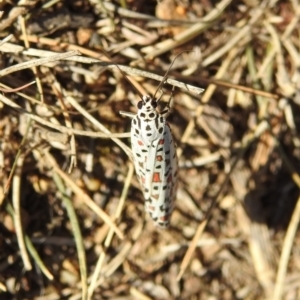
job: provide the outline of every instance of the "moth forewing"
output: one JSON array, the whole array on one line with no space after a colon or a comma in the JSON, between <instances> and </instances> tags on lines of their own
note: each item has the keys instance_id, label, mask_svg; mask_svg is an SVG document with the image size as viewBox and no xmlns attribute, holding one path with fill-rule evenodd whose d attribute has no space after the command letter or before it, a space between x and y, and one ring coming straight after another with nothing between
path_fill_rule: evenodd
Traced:
<instances>
[{"instance_id":1,"label":"moth forewing","mask_svg":"<svg viewBox=\"0 0 300 300\"><path fill-rule=\"evenodd\" d=\"M145 174L144 191L144 195L145 199L149 199L151 196L153 187L153 183L160 180L160 174L155 174L155 168L156 160L158 153L157 153L159 141L160 141L160 137L159 139L153 141L150 145L148 149L148 151L145 164Z\"/></svg>"},{"instance_id":2,"label":"moth forewing","mask_svg":"<svg viewBox=\"0 0 300 300\"><path fill-rule=\"evenodd\" d=\"M151 194L150 201L146 201L145 204L146 210L159 227L164 228L168 227L171 216L174 206L174 202L176 197L177 181L177 159L175 146L169 126L166 124L163 136L160 140L158 144L153 170L153 177L151 187Z\"/></svg>"}]
</instances>

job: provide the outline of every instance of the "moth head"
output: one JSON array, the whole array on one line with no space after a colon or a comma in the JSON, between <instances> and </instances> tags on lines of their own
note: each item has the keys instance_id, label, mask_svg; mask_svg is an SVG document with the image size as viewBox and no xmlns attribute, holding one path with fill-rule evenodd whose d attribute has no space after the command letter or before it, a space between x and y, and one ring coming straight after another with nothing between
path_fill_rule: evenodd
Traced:
<instances>
[{"instance_id":1,"label":"moth head","mask_svg":"<svg viewBox=\"0 0 300 300\"><path fill-rule=\"evenodd\" d=\"M138 102L137 106L139 110L143 110L148 111L155 109L157 106L157 100L152 97L148 95L144 95L142 98L142 100Z\"/></svg>"}]
</instances>

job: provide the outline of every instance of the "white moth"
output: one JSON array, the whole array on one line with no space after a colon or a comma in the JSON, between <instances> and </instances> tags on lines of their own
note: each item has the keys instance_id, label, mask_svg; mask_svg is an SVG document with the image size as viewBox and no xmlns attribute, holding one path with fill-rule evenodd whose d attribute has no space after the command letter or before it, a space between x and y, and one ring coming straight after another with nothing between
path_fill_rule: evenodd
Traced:
<instances>
[{"instance_id":1,"label":"white moth","mask_svg":"<svg viewBox=\"0 0 300 300\"><path fill-rule=\"evenodd\" d=\"M167 228L169 224L175 201L177 189L177 179L178 161L176 153L176 148L170 128L166 121L166 117L170 110L170 101L167 110L160 113L156 110L160 97L156 99L155 95L166 79L169 71L174 62L173 61L156 91L153 97L147 95L141 96L141 100L137 104L138 112L133 117L131 113L121 112L119 113L132 117L131 130L131 142L133 158L136 173L142 188L145 200L145 209L158 227L163 228Z\"/></svg>"},{"instance_id":2,"label":"white moth","mask_svg":"<svg viewBox=\"0 0 300 300\"><path fill-rule=\"evenodd\" d=\"M177 167L178 163L177 159L175 146L170 128L164 116L156 111L157 103L159 100L146 95L142 99L138 104L138 112L132 120L131 127L131 142L134 164L138 179L142 187L145 200L145 210L159 227L164 228L168 227L173 209L176 195L177 185Z\"/></svg>"}]
</instances>

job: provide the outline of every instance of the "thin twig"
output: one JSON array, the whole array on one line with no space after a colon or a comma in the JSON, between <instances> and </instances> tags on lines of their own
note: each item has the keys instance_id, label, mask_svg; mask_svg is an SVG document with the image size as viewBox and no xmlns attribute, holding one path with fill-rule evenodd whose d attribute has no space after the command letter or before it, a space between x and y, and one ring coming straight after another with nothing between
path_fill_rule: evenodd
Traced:
<instances>
[{"instance_id":1,"label":"thin twig","mask_svg":"<svg viewBox=\"0 0 300 300\"><path fill-rule=\"evenodd\" d=\"M31 125L31 121L29 121L26 132L21 143L20 148L16 157L15 164L16 162L16 167L13 178L12 185L12 195L14 214L13 218L15 226L16 234L20 251L24 266L27 271L31 271L32 267L28 254L24 238L23 230L21 206L20 207L21 199L21 193L22 189L21 184L21 179L22 169L24 162L25 157L22 153L22 147L26 141L28 132Z\"/></svg>"},{"instance_id":2,"label":"thin twig","mask_svg":"<svg viewBox=\"0 0 300 300\"><path fill-rule=\"evenodd\" d=\"M44 58L36 59L21 63L7 68L0 71L0 77L2 77L14 72L40 65L68 58L72 56L79 55L81 54L77 51L69 51L69 52L58 54L56 54L52 56Z\"/></svg>"}]
</instances>

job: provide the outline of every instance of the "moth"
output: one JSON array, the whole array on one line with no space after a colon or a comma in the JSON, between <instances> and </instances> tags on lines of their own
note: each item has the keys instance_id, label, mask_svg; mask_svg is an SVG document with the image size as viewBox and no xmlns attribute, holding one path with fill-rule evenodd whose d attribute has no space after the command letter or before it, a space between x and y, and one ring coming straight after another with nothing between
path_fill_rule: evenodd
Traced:
<instances>
[{"instance_id":1,"label":"moth","mask_svg":"<svg viewBox=\"0 0 300 300\"><path fill-rule=\"evenodd\" d=\"M143 95L137 105L138 110L137 114L133 116L131 124L131 144L134 164L136 173L142 189L145 200L145 209L157 226L161 228L167 228L169 224L175 201L177 188L177 178L178 162L174 140L169 126L166 120L166 118L170 111L171 96L167 109L161 113L157 111L157 106L162 94L158 99L155 96ZM166 74L155 94L163 83L166 78ZM125 112L120 113L124 115L130 116L132 115Z\"/></svg>"},{"instance_id":2,"label":"moth","mask_svg":"<svg viewBox=\"0 0 300 300\"><path fill-rule=\"evenodd\" d=\"M138 114L132 119L131 128L131 143L135 169L140 183L142 187L145 200L145 210L159 227L164 228L168 227L173 209L176 195L177 185L177 175L178 163L175 145L171 131L165 117L156 111L158 99L153 98L146 94L138 104Z\"/></svg>"}]
</instances>

